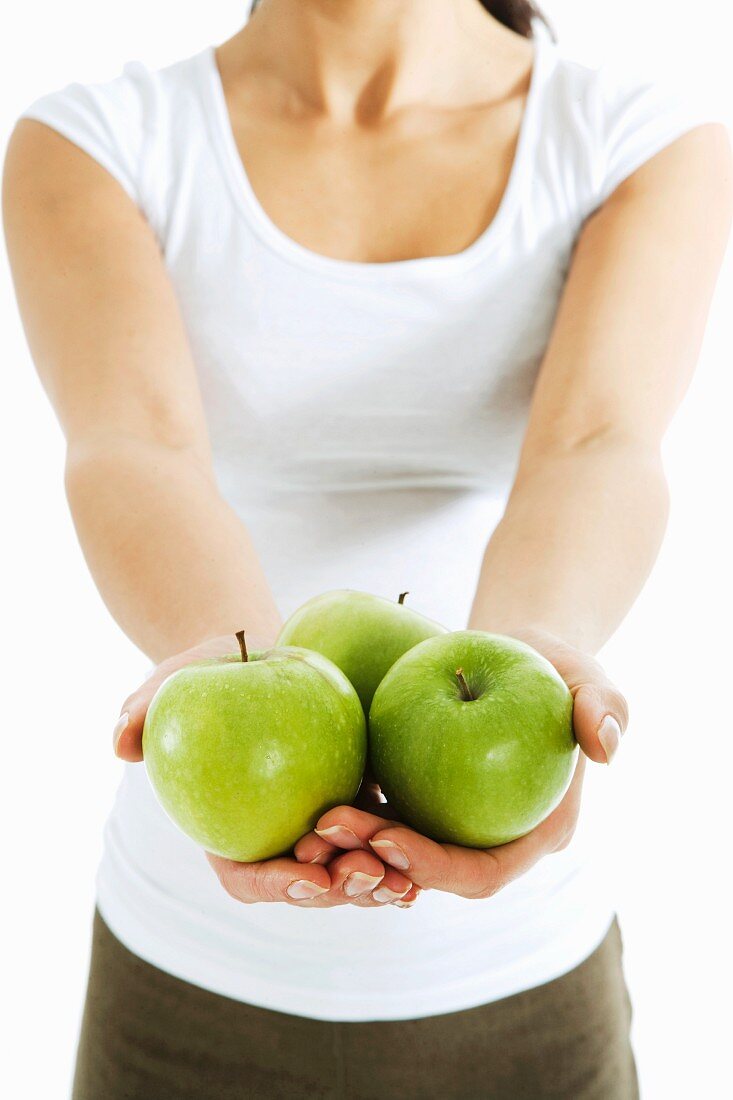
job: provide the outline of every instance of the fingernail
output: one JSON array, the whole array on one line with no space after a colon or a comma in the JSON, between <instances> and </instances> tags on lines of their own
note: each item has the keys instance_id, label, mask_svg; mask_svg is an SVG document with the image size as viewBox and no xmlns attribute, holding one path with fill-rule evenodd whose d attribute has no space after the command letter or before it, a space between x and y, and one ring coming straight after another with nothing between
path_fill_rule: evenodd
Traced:
<instances>
[{"instance_id":1,"label":"fingernail","mask_svg":"<svg viewBox=\"0 0 733 1100\"><path fill-rule=\"evenodd\" d=\"M311 864L320 863L326 862L330 857L334 853L332 849L319 851L313 858L307 861L307 862Z\"/></svg>"},{"instance_id":2,"label":"fingernail","mask_svg":"<svg viewBox=\"0 0 733 1100\"><path fill-rule=\"evenodd\" d=\"M361 842L355 833L350 829L344 826L336 825L325 829L316 829L314 830L321 838L326 839L339 846L356 847L361 847Z\"/></svg>"},{"instance_id":3,"label":"fingernail","mask_svg":"<svg viewBox=\"0 0 733 1100\"><path fill-rule=\"evenodd\" d=\"M356 871L348 875L344 883L344 891L348 896L353 897L372 892L377 885L381 882L383 876L374 876Z\"/></svg>"},{"instance_id":4,"label":"fingernail","mask_svg":"<svg viewBox=\"0 0 733 1100\"><path fill-rule=\"evenodd\" d=\"M408 858L402 849L390 840L385 839L381 840L370 840L369 842L372 847L377 850L377 854L389 864L394 867L403 870L408 869L410 865Z\"/></svg>"},{"instance_id":5,"label":"fingernail","mask_svg":"<svg viewBox=\"0 0 733 1100\"><path fill-rule=\"evenodd\" d=\"M607 760L607 764L611 762L620 744L622 735L619 723L612 715L606 715L601 724L598 731L598 738L606 754Z\"/></svg>"},{"instance_id":6,"label":"fingernail","mask_svg":"<svg viewBox=\"0 0 733 1100\"><path fill-rule=\"evenodd\" d=\"M129 723L129 712L123 712L118 719L113 730L113 749L116 754L117 748L121 736Z\"/></svg>"},{"instance_id":7,"label":"fingernail","mask_svg":"<svg viewBox=\"0 0 733 1100\"><path fill-rule=\"evenodd\" d=\"M307 880L295 880L288 885L287 889L287 893L289 897L295 900L302 900L314 898L327 891L329 887L322 887L311 881Z\"/></svg>"},{"instance_id":8,"label":"fingernail","mask_svg":"<svg viewBox=\"0 0 733 1100\"><path fill-rule=\"evenodd\" d=\"M414 900L409 902L399 901L401 900L397 900L392 903L396 906L403 908L410 908L415 904Z\"/></svg>"},{"instance_id":9,"label":"fingernail","mask_svg":"<svg viewBox=\"0 0 733 1100\"><path fill-rule=\"evenodd\" d=\"M385 886L381 886L373 891L373 897L377 902L384 903L395 903L405 895L411 889L411 885L400 891L395 891Z\"/></svg>"}]
</instances>

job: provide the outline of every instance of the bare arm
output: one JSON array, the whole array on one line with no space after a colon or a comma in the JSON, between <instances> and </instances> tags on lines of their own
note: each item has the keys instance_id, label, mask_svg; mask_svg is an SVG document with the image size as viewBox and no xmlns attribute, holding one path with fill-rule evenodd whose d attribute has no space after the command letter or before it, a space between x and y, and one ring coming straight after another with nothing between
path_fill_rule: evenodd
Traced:
<instances>
[{"instance_id":1,"label":"bare arm","mask_svg":"<svg viewBox=\"0 0 733 1100\"><path fill-rule=\"evenodd\" d=\"M246 529L217 491L195 371L174 294L152 231L119 184L83 152L39 122L21 121L10 143L4 178L5 229L20 306L32 354L67 439L66 490L79 538L94 579L110 611L128 636L156 662L210 637L246 628L256 642L269 645L278 631L279 615Z\"/></svg>"},{"instance_id":2,"label":"bare arm","mask_svg":"<svg viewBox=\"0 0 733 1100\"><path fill-rule=\"evenodd\" d=\"M217 492L194 367L172 289L152 232L121 187L83 152L41 124L24 120L13 135L3 183L6 232L21 310L33 356L67 438L66 490L82 547L99 590L120 626L160 667L125 703L115 742L118 754L128 761L141 760L141 734L146 708L156 686L170 671L202 655L234 649L233 631L244 627L255 646L272 644L279 628L279 615L246 529ZM322 856L305 868L290 856L246 865L209 857L224 889L244 902L285 902L296 906L379 905L415 894L411 881L366 850L334 856L328 851L328 869Z\"/></svg>"},{"instance_id":3,"label":"bare arm","mask_svg":"<svg viewBox=\"0 0 733 1100\"><path fill-rule=\"evenodd\" d=\"M516 480L503 518L488 545L471 616L471 626L508 632L530 626L547 631L588 652L595 652L611 634L634 601L655 560L666 523L668 500L660 450L663 435L693 373L730 227L733 186L729 138L721 124L709 124L681 137L635 172L587 222L577 244L569 277L538 381Z\"/></svg>"},{"instance_id":4,"label":"bare arm","mask_svg":"<svg viewBox=\"0 0 733 1100\"><path fill-rule=\"evenodd\" d=\"M418 887L440 889L474 899L490 897L545 856L569 844L578 818L585 759L610 760L626 719L626 704L592 656L623 617L648 575L661 541L667 513L667 491L659 452L664 431L686 388L696 362L713 291L730 228L733 194L730 144L724 128L714 123L683 136L632 175L587 223L578 242L564 295L537 385L518 472L505 514L487 548L469 625L523 637L551 659L574 694L574 729L583 752L567 795L549 817L525 837L486 852L436 842L375 812L342 806L329 811L316 824L319 831L347 828L363 848L376 844L381 859L408 875ZM323 841L315 831L299 841L295 855L306 862Z\"/></svg>"}]
</instances>

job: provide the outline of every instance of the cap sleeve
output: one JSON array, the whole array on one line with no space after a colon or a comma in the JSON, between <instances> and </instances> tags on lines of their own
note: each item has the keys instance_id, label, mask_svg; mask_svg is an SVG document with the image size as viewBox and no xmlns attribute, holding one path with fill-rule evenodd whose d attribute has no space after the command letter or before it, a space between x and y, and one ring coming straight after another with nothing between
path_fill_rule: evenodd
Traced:
<instances>
[{"instance_id":1,"label":"cap sleeve","mask_svg":"<svg viewBox=\"0 0 733 1100\"><path fill-rule=\"evenodd\" d=\"M41 121L72 142L93 158L120 183L132 200L146 213L145 161L147 148L153 128L154 106L150 73L141 63L133 62L127 65L120 76L106 83L92 84L73 83L58 91L43 96L31 104L20 117Z\"/></svg>"},{"instance_id":2,"label":"cap sleeve","mask_svg":"<svg viewBox=\"0 0 733 1100\"><path fill-rule=\"evenodd\" d=\"M594 124L593 129L596 140L596 151L594 169L593 208L601 205L621 183L653 156L689 130L709 122L727 123L722 108L714 103L712 97L665 81L640 78L636 75L607 68L599 69L593 99Z\"/></svg>"}]
</instances>

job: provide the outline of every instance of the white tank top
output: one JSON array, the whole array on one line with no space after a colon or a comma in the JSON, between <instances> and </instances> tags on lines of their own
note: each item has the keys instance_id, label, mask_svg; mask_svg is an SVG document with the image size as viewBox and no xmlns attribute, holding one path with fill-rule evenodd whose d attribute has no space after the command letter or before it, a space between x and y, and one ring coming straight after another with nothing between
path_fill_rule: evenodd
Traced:
<instances>
[{"instance_id":1,"label":"white tank top","mask_svg":"<svg viewBox=\"0 0 733 1100\"><path fill-rule=\"evenodd\" d=\"M532 391L579 229L622 179L682 132L715 116L709 105L606 65L596 71L565 56L537 23L535 64L513 169L496 218L472 245L456 255L374 264L329 259L293 241L270 220L250 186L234 141L212 48L158 72L132 62L116 80L93 86L74 84L33 104L26 113L62 133L105 167L137 203L156 234L183 313L196 362L221 492L249 528L283 615L323 590L350 586L390 597L408 589L413 606L453 629L465 627L486 543L502 512L515 470ZM142 765L128 765L108 823L98 881L98 902L105 921L128 948L161 969L209 990L271 1009L335 1021L410 1018L469 1008L544 983L578 965L601 941L613 916L613 902L586 823L566 852L548 857L492 900L470 901L435 891L424 892L413 908L302 910L284 904L243 906L224 893L199 849L173 826L155 800Z\"/></svg>"}]
</instances>

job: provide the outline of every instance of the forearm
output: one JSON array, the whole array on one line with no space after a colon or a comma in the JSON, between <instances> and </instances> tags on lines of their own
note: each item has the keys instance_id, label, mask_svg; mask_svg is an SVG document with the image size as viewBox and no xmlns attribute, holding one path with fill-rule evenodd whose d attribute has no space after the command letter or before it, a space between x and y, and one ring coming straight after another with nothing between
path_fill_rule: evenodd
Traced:
<instances>
[{"instance_id":1,"label":"forearm","mask_svg":"<svg viewBox=\"0 0 733 1100\"><path fill-rule=\"evenodd\" d=\"M596 652L611 635L633 603L651 569L661 543L668 511L667 487L658 451L625 440L600 439L538 457L528 469L521 468L503 518L487 546L470 620L470 627L511 634L532 626L543 629L588 652Z\"/></svg>"},{"instance_id":2,"label":"forearm","mask_svg":"<svg viewBox=\"0 0 733 1100\"><path fill-rule=\"evenodd\" d=\"M125 633L155 662L208 638L245 629L257 644L270 644L279 629L279 615L247 530L219 494L208 470L189 452L121 435L112 440L85 439L70 442L66 470L67 495L84 554L103 600Z\"/></svg>"}]
</instances>

